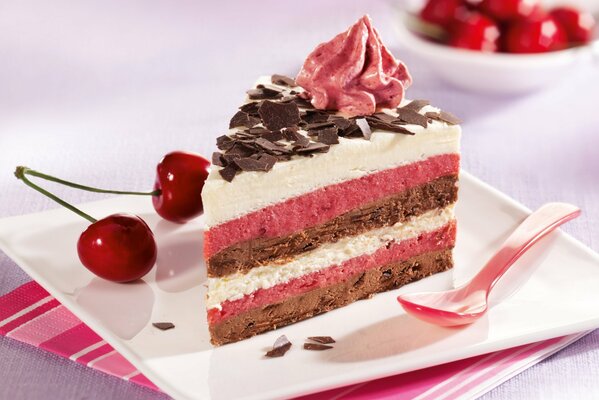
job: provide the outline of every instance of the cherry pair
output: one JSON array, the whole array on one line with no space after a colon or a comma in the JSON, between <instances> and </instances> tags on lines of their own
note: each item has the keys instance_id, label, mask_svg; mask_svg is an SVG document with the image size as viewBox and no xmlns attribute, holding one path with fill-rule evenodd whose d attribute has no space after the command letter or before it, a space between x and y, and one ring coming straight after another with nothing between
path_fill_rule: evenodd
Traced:
<instances>
[{"instance_id":1,"label":"cherry pair","mask_svg":"<svg viewBox=\"0 0 599 400\"><path fill-rule=\"evenodd\" d=\"M30 181L27 175L37 177L79 189L102 193L141 195L151 195L154 208L160 216L172 222L184 223L204 212L201 197L202 188L207 177L210 164L205 158L195 154L183 152L173 152L166 155L157 166L156 180L153 192L133 192L98 189L67 181L23 167L16 167L15 176L29 186L89 221L91 225L80 235L77 245L78 256L83 265L99 277L116 282L129 282L141 278L151 270L157 258L157 248L153 233L144 220L137 216L128 214L114 214L99 220L92 217Z\"/></svg>"}]
</instances>

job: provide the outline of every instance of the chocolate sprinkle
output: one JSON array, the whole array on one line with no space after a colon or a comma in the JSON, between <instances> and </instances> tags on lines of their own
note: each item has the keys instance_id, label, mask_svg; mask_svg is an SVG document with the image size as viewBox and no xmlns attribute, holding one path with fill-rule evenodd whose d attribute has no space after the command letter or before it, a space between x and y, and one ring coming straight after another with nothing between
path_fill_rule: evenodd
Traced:
<instances>
[{"instance_id":1,"label":"chocolate sprinkle","mask_svg":"<svg viewBox=\"0 0 599 400\"><path fill-rule=\"evenodd\" d=\"M233 161L242 171L267 171L272 168L273 164L268 163L267 161L261 158L257 159L250 157L246 157L244 158L240 158Z\"/></svg>"},{"instance_id":2,"label":"chocolate sprinkle","mask_svg":"<svg viewBox=\"0 0 599 400\"><path fill-rule=\"evenodd\" d=\"M284 334L277 339L273 345L272 349L266 352L265 356L271 358L281 357L285 355L287 351L291 348L292 344Z\"/></svg>"},{"instance_id":3,"label":"chocolate sprinkle","mask_svg":"<svg viewBox=\"0 0 599 400\"><path fill-rule=\"evenodd\" d=\"M237 172L237 169L232 163L224 168L220 170L219 171L219 175L220 174L222 178L228 182L231 182L235 176Z\"/></svg>"},{"instance_id":4,"label":"chocolate sprinkle","mask_svg":"<svg viewBox=\"0 0 599 400\"><path fill-rule=\"evenodd\" d=\"M307 337L309 338L307 339L321 344L327 344L336 343L336 342L332 337L328 336L315 336L311 337Z\"/></svg>"},{"instance_id":5,"label":"chocolate sprinkle","mask_svg":"<svg viewBox=\"0 0 599 400\"><path fill-rule=\"evenodd\" d=\"M304 343L303 349L308 350L321 351L331 349L334 347L332 346L327 345L323 344L309 343Z\"/></svg>"},{"instance_id":6,"label":"chocolate sprinkle","mask_svg":"<svg viewBox=\"0 0 599 400\"><path fill-rule=\"evenodd\" d=\"M374 118L368 115L365 119L367 120L371 128L381 129L392 132L406 134L410 135L414 135L414 133L405 128L401 126L390 123L385 122L377 118Z\"/></svg>"},{"instance_id":7,"label":"chocolate sprinkle","mask_svg":"<svg viewBox=\"0 0 599 400\"><path fill-rule=\"evenodd\" d=\"M175 328L175 326L173 323L169 322L156 322L151 324L158 329L165 331L168 330Z\"/></svg>"},{"instance_id":8,"label":"chocolate sprinkle","mask_svg":"<svg viewBox=\"0 0 599 400\"><path fill-rule=\"evenodd\" d=\"M402 121L409 124L419 125L426 128L428 123L428 118L425 116L415 111L409 109L401 108L397 109L398 114L398 118Z\"/></svg>"},{"instance_id":9,"label":"chocolate sprinkle","mask_svg":"<svg viewBox=\"0 0 599 400\"><path fill-rule=\"evenodd\" d=\"M270 101L264 101L262 105L259 107L258 112L266 128L270 130L278 130L299 124L301 120L297 104L293 103L277 103Z\"/></svg>"},{"instance_id":10,"label":"chocolate sprinkle","mask_svg":"<svg viewBox=\"0 0 599 400\"><path fill-rule=\"evenodd\" d=\"M260 123L260 119L255 117L250 116L247 112L239 111L231 118L229 125L229 129L242 126L249 128L251 128L259 123Z\"/></svg>"},{"instance_id":11,"label":"chocolate sprinkle","mask_svg":"<svg viewBox=\"0 0 599 400\"><path fill-rule=\"evenodd\" d=\"M431 103L427 100L419 99L412 101L405 106L399 108L404 109L408 109L413 111L418 112L425 106L429 105Z\"/></svg>"},{"instance_id":12,"label":"chocolate sprinkle","mask_svg":"<svg viewBox=\"0 0 599 400\"><path fill-rule=\"evenodd\" d=\"M274 84L284 86L293 87L297 86L295 80L291 78L284 75L277 74L273 74L271 77L271 82Z\"/></svg>"},{"instance_id":13,"label":"chocolate sprinkle","mask_svg":"<svg viewBox=\"0 0 599 400\"><path fill-rule=\"evenodd\" d=\"M225 165L225 161L223 157L223 154L219 152L214 152L212 155L212 164L217 166L224 167Z\"/></svg>"},{"instance_id":14,"label":"chocolate sprinkle","mask_svg":"<svg viewBox=\"0 0 599 400\"><path fill-rule=\"evenodd\" d=\"M327 128L317 131L318 141L322 143L330 145L339 143L338 131L338 127L329 127L331 128Z\"/></svg>"},{"instance_id":15,"label":"chocolate sprinkle","mask_svg":"<svg viewBox=\"0 0 599 400\"><path fill-rule=\"evenodd\" d=\"M248 97L252 100L270 99L274 99L282 97L282 93L280 91L273 89L262 87L258 87L247 91Z\"/></svg>"},{"instance_id":16,"label":"chocolate sprinkle","mask_svg":"<svg viewBox=\"0 0 599 400\"><path fill-rule=\"evenodd\" d=\"M317 152L324 153L328 152L330 146L327 144L315 142L310 142L308 146L304 147L298 148L295 150L298 154L303 155L309 155Z\"/></svg>"}]
</instances>

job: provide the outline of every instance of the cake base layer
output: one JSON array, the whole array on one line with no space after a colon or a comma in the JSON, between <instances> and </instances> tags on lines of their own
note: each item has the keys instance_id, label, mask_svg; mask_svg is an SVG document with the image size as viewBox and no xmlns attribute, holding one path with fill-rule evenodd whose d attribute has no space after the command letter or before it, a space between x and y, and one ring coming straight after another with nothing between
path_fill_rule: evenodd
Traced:
<instances>
[{"instance_id":1,"label":"cake base layer","mask_svg":"<svg viewBox=\"0 0 599 400\"><path fill-rule=\"evenodd\" d=\"M392 225L437 208L442 208L457 201L457 176L453 175L439 178L416 187L410 188L400 193L368 204L339 216L323 224L299 231L290 235L276 238L255 239L233 245L209 258L208 263L208 277L220 277L239 272L245 272L252 268L274 262L284 263L294 256L314 249L324 243L335 242L341 238L360 234L369 230Z\"/></svg>"},{"instance_id":2,"label":"cake base layer","mask_svg":"<svg viewBox=\"0 0 599 400\"><path fill-rule=\"evenodd\" d=\"M249 310L210 326L211 340L214 345L221 345L238 341L306 319L346 305L355 301L370 297L376 293L398 288L402 286L439 272L452 268L452 248L418 255L403 261L395 262L367 270L357 274L342 282L310 291L287 299L281 302Z\"/></svg>"}]
</instances>

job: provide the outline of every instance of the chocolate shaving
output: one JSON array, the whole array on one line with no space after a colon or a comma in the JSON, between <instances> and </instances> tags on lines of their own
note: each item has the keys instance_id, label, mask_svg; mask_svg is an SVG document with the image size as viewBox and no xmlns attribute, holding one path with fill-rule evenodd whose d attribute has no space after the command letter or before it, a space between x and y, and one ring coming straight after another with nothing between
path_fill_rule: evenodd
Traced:
<instances>
[{"instance_id":1,"label":"chocolate shaving","mask_svg":"<svg viewBox=\"0 0 599 400\"><path fill-rule=\"evenodd\" d=\"M330 116L331 115L325 112L313 110L307 110L301 117L302 121L306 123L307 124L311 124L325 122L329 120Z\"/></svg>"},{"instance_id":2,"label":"chocolate shaving","mask_svg":"<svg viewBox=\"0 0 599 400\"><path fill-rule=\"evenodd\" d=\"M288 153L291 151L290 150L280 145L278 145L265 139L261 138L257 138L254 143L267 151L276 154L281 154Z\"/></svg>"},{"instance_id":3,"label":"chocolate shaving","mask_svg":"<svg viewBox=\"0 0 599 400\"><path fill-rule=\"evenodd\" d=\"M220 170L219 169L219 174L220 174L222 178L228 182L231 182L234 178L237 172L237 168L232 164L231 164Z\"/></svg>"},{"instance_id":4,"label":"chocolate shaving","mask_svg":"<svg viewBox=\"0 0 599 400\"><path fill-rule=\"evenodd\" d=\"M398 118L402 121L407 123L421 126L426 128L428 123L428 118L424 115L418 113L418 112L409 109L399 108L397 110L398 114Z\"/></svg>"},{"instance_id":5,"label":"chocolate shaving","mask_svg":"<svg viewBox=\"0 0 599 400\"><path fill-rule=\"evenodd\" d=\"M424 107L430 104L431 103L427 100L419 99L412 101L406 105L402 107L399 107L398 110L401 109L406 109L418 112Z\"/></svg>"},{"instance_id":6,"label":"chocolate shaving","mask_svg":"<svg viewBox=\"0 0 599 400\"><path fill-rule=\"evenodd\" d=\"M392 123L396 118L395 116L385 113L381 112L377 112L379 113L375 113L370 117L372 118L376 118L384 122L388 123Z\"/></svg>"},{"instance_id":7,"label":"chocolate shaving","mask_svg":"<svg viewBox=\"0 0 599 400\"><path fill-rule=\"evenodd\" d=\"M366 117L371 129L375 128L376 129L381 129L392 132L406 134L410 135L414 135L414 133L403 127L398 125L390 124L392 123L387 123L377 118Z\"/></svg>"},{"instance_id":8,"label":"chocolate shaving","mask_svg":"<svg viewBox=\"0 0 599 400\"><path fill-rule=\"evenodd\" d=\"M334 347L332 346L327 345L323 344L309 343L304 343L303 349L308 350L321 351L331 349Z\"/></svg>"},{"instance_id":9,"label":"chocolate shaving","mask_svg":"<svg viewBox=\"0 0 599 400\"><path fill-rule=\"evenodd\" d=\"M428 118L439 121L444 122L450 125L456 125L462 122L461 121L461 120L454 115L448 112L444 111L441 111L437 113L433 112L428 112L424 114Z\"/></svg>"},{"instance_id":10,"label":"chocolate shaving","mask_svg":"<svg viewBox=\"0 0 599 400\"><path fill-rule=\"evenodd\" d=\"M312 336L314 337L309 337L306 339L322 344L327 344L336 343L336 342L332 337L328 336Z\"/></svg>"},{"instance_id":11,"label":"chocolate shaving","mask_svg":"<svg viewBox=\"0 0 599 400\"><path fill-rule=\"evenodd\" d=\"M223 154L219 152L214 152L212 155L212 164L216 166L224 167L225 165L225 161L223 157Z\"/></svg>"},{"instance_id":12,"label":"chocolate shaving","mask_svg":"<svg viewBox=\"0 0 599 400\"><path fill-rule=\"evenodd\" d=\"M260 116L266 128L273 131L278 130L299 124L301 120L298 107L295 103L277 103L270 101L264 101L258 110Z\"/></svg>"},{"instance_id":13,"label":"chocolate shaving","mask_svg":"<svg viewBox=\"0 0 599 400\"><path fill-rule=\"evenodd\" d=\"M250 157L246 157L244 158L239 158L234 161L237 166L243 171L267 171L271 169L274 164L261 157L257 159Z\"/></svg>"},{"instance_id":14,"label":"chocolate shaving","mask_svg":"<svg viewBox=\"0 0 599 400\"><path fill-rule=\"evenodd\" d=\"M239 111L231 118L229 125L229 129L237 127L242 126L249 128L251 128L259 123L260 123L260 119L255 117L250 116L247 112Z\"/></svg>"},{"instance_id":15,"label":"chocolate shaving","mask_svg":"<svg viewBox=\"0 0 599 400\"><path fill-rule=\"evenodd\" d=\"M323 128L332 127L336 125L334 121L330 120L331 121L326 121L320 122L310 123L305 126L305 129L309 131L314 130L318 130Z\"/></svg>"},{"instance_id":16,"label":"chocolate shaving","mask_svg":"<svg viewBox=\"0 0 599 400\"><path fill-rule=\"evenodd\" d=\"M280 131L266 131L260 136L263 138L269 141L274 142L281 140L283 140L284 136L283 135Z\"/></svg>"},{"instance_id":17,"label":"chocolate shaving","mask_svg":"<svg viewBox=\"0 0 599 400\"><path fill-rule=\"evenodd\" d=\"M294 148L298 147L302 148L306 148L311 143L310 139L298 133L297 135L299 135L297 137L294 141Z\"/></svg>"},{"instance_id":18,"label":"chocolate shaving","mask_svg":"<svg viewBox=\"0 0 599 400\"><path fill-rule=\"evenodd\" d=\"M358 126L363 136L366 140L370 140L372 132L369 124L367 120L363 118L359 118L355 120L356 125Z\"/></svg>"},{"instance_id":19,"label":"chocolate shaving","mask_svg":"<svg viewBox=\"0 0 599 400\"><path fill-rule=\"evenodd\" d=\"M293 102L299 106L297 107L300 107L308 109L314 109L314 107L309 100L305 99L301 97L297 96Z\"/></svg>"},{"instance_id":20,"label":"chocolate shaving","mask_svg":"<svg viewBox=\"0 0 599 400\"><path fill-rule=\"evenodd\" d=\"M252 100L273 99L282 97L282 93L279 91L274 89L268 88L258 85L255 89L248 90L247 93L248 97Z\"/></svg>"},{"instance_id":21,"label":"chocolate shaving","mask_svg":"<svg viewBox=\"0 0 599 400\"><path fill-rule=\"evenodd\" d=\"M345 130L349 128L353 125L353 120L342 118L337 117L333 119L334 124L341 130Z\"/></svg>"},{"instance_id":22,"label":"chocolate shaving","mask_svg":"<svg viewBox=\"0 0 599 400\"><path fill-rule=\"evenodd\" d=\"M260 107L261 103L262 102L249 102L239 107L239 111L240 110L248 114L253 116L257 116L258 114L258 108Z\"/></svg>"},{"instance_id":23,"label":"chocolate shaving","mask_svg":"<svg viewBox=\"0 0 599 400\"><path fill-rule=\"evenodd\" d=\"M270 358L281 357L285 355L287 351L291 348L292 344L284 334L277 339L273 345L272 349L266 352L265 356Z\"/></svg>"},{"instance_id":24,"label":"chocolate shaving","mask_svg":"<svg viewBox=\"0 0 599 400\"><path fill-rule=\"evenodd\" d=\"M217 147L221 150L225 151L231 149L235 143L233 139L230 137L226 135L222 135L216 139Z\"/></svg>"},{"instance_id":25,"label":"chocolate shaving","mask_svg":"<svg viewBox=\"0 0 599 400\"><path fill-rule=\"evenodd\" d=\"M328 152L330 146L327 144L315 142L310 142L308 146L295 149L296 152L301 155L309 155L313 153L319 152L323 153Z\"/></svg>"},{"instance_id":26,"label":"chocolate shaving","mask_svg":"<svg viewBox=\"0 0 599 400\"><path fill-rule=\"evenodd\" d=\"M297 86L295 80L291 78L284 75L277 74L273 74L271 77L271 81L272 83L277 85L293 87Z\"/></svg>"},{"instance_id":27,"label":"chocolate shaving","mask_svg":"<svg viewBox=\"0 0 599 400\"><path fill-rule=\"evenodd\" d=\"M173 323L169 322L156 322L151 324L153 325L153 326L163 331L169 330L175 328L175 326Z\"/></svg>"},{"instance_id":28,"label":"chocolate shaving","mask_svg":"<svg viewBox=\"0 0 599 400\"><path fill-rule=\"evenodd\" d=\"M330 145L339 143L338 131L338 127L329 127L331 128L327 128L317 131L317 133L318 141L322 143Z\"/></svg>"}]
</instances>

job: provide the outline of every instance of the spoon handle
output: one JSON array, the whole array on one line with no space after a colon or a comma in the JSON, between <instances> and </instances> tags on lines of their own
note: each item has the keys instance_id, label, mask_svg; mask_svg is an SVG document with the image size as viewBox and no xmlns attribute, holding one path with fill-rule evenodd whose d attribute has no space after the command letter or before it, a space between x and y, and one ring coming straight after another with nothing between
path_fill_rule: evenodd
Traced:
<instances>
[{"instance_id":1,"label":"spoon handle","mask_svg":"<svg viewBox=\"0 0 599 400\"><path fill-rule=\"evenodd\" d=\"M483 268L472 280L469 285L472 290L484 290L488 293L511 266L528 250L542 238L564 223L569 221L577 217L581 214L581 210L577 207L573 205L565 203L547 203L527 217L506 240L502 245L500 249L487 263Z\"/></svg>"}]
</instances>

